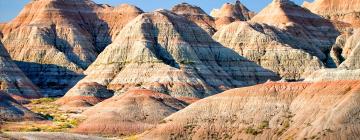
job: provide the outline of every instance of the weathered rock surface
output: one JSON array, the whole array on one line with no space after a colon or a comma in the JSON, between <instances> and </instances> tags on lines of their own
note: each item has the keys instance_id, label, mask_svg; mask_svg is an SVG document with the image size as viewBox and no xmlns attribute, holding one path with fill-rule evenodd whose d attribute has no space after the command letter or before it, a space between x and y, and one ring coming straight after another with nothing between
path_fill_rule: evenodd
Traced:
<instances>
[{"instance_id":1,"label":"weathered rock surface","mask_svg":"<svg viewBox=\"0 0 360 140\"><path fill-rule=\"evenodd\" d=\"M191 5L186 3L182 3L182 4L175 5L172 9L172 12L185 17L191 21L192 21L211 35L213 35L216 31L216 27L214 18L210 16L199 7Z\"/></svg>"},{"instance_id":2,"label":"weathered rock surface","mask_svg":"<svg viewBox=\"0 0 360 140\"><path fill-rule=\"evenodd\" d=\"M352 70L356 69L360 69L360 42L360 30L356 29L358 30L349 30L338 37L336 43L334 44L330 53L332 59L331 59L339 68L344 69L348 69Z\"/></svg>"},{"instance_id":3,"label":"weathered rock surface","mask_svg":"<svg viewBox=\"0 0 360 140\"><path fill-rule=\"evenodd\" d=\"M104 50L93 64L85 71L86 77L79 82L76 86L86 83L96 82L118 93L122 93L133 87L140 87L168 94L177 97L194 97L201 98L218 93L222 91L230 88L255 84L267 81L269 79L278 79L278 76L271 72L242 57L230 49L224 47L215 41L201 28L184 17L165 10L160 10L150 13L146 13L141 15L124 27L115 41Z\"/></svg>"},{"instance_id":4,"label":"weathered rock surface","mask_svg":"<svg viewBox=\"0 0 360 140\"><path fill-rule=\"evenodd\" d=\"M352 24L353 26L360 27L360 17L359 19L360 12L360 8L359 10L360 5L360 1L356 0L315 0L314 2L310 3L306 1L304 2L303 6L307 8L313 12L322 16L328 19L336 21L340 21Z\"/></svg>"},{"instance_id":5,"label":"weathered rock surface","mask_svg":"<svg viewBox=\"0 0 360 140\"><path fill-rule=\"evenodd\" d=\"M302 42L308 43L307 47L312 47L320 50L325 53L329 51L331 47L334 43L339 33L331 22L317 15L312 13L308 10L297 5L293 2L289 0L275 0L266 7L259 13L251 19L251 22L268 24L279 28L295 37ZM319 54L318 56L322 61L323 57L322 58Z\"/></svg>"},{"instance_id":6,"label":"weathered rock surface","mask_svg":"<svg viewBox=\"0 0 360 140\"><path fill-rule=\"evenodd\" d=\"M314 82L328 81L345 80L359 80L360 78L360 70L358 69L354 70L340 69L322 69L312 73L312 74L305 78L305 81Z\"/></svg>"},{"instance_id":7,"label":"weathered rock surface","mask_svg":"<svg viewBox=\"0 0 360 140\"><path fill-rule=\"evenodd\" d=\"M287 0L275 0L265 8L248 22L235 22L219 30L213 37L216 40L225 46L234 50L243 56L251 60L264 67L276 72L282 77L288 80L297 80L302 79L312 72L327 66L328 55L327 54L330 50L332 45L335 41L338 33L330 22Z\"/></svg>"},{"instance_id":8,"label":"weathered rock surface","mask_svg":"<svg viewBox=\"0 0 360 140\"><path fill-rule=\"evenodd\" d=\"M211 11L211 16L215 18L216 28L219 29L224 26L229 24L235 21L245 21L250 20L254 15L255 17L255 13L250 11L249 9L238 0L237 0L235 4L226 3L219 9L215 9Z\"/></svg>"},{"instance_id":9,"label":"weathered rock surface","mask_svg":"<svg viewBox=\"0 0 360 140\"><path fill-rule=\"evenodd\" d=\"M360 81L334 81L332 82L306 83L275 83L271 82L264 84L251 87L230 90L220 94L203 99L172 115L163 120L166 123L160 124L155 128L145 132L141 135L141 139L219 139L223 138L230 139L302 139L307 138L333 140L340 139L358 139L360 127L359 119Z\"/></svg>"},{"instance_id":10,"label":"weathered rock surface","mask_svg":"<svg viewBox=\"0 0 360 140\"><path fill-rule=\"evenodd\" d=\"M96 12L100 19L106 22L108 27L109 27L108 31L111 37L111 40L114 40L124 26L129 22L135 18L139 15L143 13L143 11L139 8L135 6L127 4L121 4L121 5L114 7L112 7L108 5L101 5L101 7L97 7L97 8Z\"/></svg>"},{"instance_id":11,"label":"weathered rock surface","mask_svg":"<svg viewBox=\"0 0 360 140\"><path fill-rule=\"evenodd\" d=\"M81 123L73 132L92 134L100 134L116 136L129 135L140 133L148 129L153 127L161 121L164 118L177 111L184 108L187 104L168 95L148 90L142 89L134 89L127 92L117 96L115 96L100 103L84 112L84 115L88 116L87 120Z\"/></svg>"},{"instance_id":12,"label":"weathered rock surface","mask_svg":"<svg viewBox=\"0 0 360 140\"><path fill-rule=\"evenodd\" d=\"M18 102L9 95L8 94L1 91L0 92L0 122L3 121L16 121L31 120L35 120L40 119L40 117L19 104L18 103Z\"/></svg>"},{"instance_id":13,"label":"weathered rock surface","mask_svg":"<svg viewBox=\"0 0 360 140\"><path fill-rule=\"evenodd\" d=\"M89 107L94 105L104 100L113 96L113 92L108 90L106 86L101 85L95 82L91 82L93 83L81 83L69 90L65 96L55 102L60 105L62 105L66 108L70 109L71 108L85 107Z\"/></svg>"},{"instance_id":14,"label":"weathered rock surface","mask_svg":"<svg viewBox=\"0 0 360 140\"><path fill-rule=\"evenodd\" d=\"M62 95L73 86L82 78L83 71L95 60L97 56L107 45L111 43L112 36L116 36L119 31L125 24L142 12L141 10L125 4L115 8L97 4L89 0L34 0L27 5L16 18L2 27L3 38L2 39L5 47L13 59L19 61L19 66L28 76L33 82L41 88L44 95L55 96Z\"/></svg>"},{"instance_id":15,"label":"weathered rock surface","mask_svg":"<svg viewBox=\"0 0 360 140\"><path fill-rule=\"evenodd\" d=\"M25 75L11 59L10 56L2 45L1 40L0 42L0 90L8 93L12 96L19 99L24 98L40 98L41 96L39 90Z\"/></svg>"},{"instance_id":16,"label":"weathered rock surface","mask_svg":"<svg viewBox=\"0 0 360 140\"><path fill-rule=\"evenodd\" d=\"M289 80L297 80L305 78L310 73L319 69L324 68L323 62L315 55L318 54L325 58L324 54L320 51L311 47L306 47L307 45L293 37L287 33L283 33L280 29L263 24L240 22L235 22L221 29L212 37L223 45L235 51L241 55L249 59L266 68L278 73L282 77ZM303 50L302 48L306 48L308 51Z\"/></svg>"}]
</instances>

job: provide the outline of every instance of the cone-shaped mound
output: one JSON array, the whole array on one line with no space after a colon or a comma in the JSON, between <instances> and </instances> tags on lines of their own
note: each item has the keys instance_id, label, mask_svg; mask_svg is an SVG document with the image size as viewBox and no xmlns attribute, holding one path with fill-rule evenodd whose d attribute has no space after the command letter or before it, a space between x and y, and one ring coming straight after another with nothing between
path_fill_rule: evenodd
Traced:
<instances>
[{"instance_id":1,"label":"cone-shaped mound","mask_svg":"<svg viewBox=\"0 0 360 140\"><path fill-rule=\"evenodd\" d=\"M235 4L226 3L219 9L215 9L211 11L211 16L215 18L216 28L219 29L224 26L229 24L235 21L246 21L250 20L254 15L255 17L255 13L250 11L249 9L238 0L237 0Z\"/></svg>"},{"instance_id":2,"label":"cone-shaped mound","mask_svg":"<svg viewBox=\"0 0 360 140\"><path fill-rule=\"evenodd\" d=\"M288 32L293 36L298 38L301 42L305 42L309 43L311 47L317 48L324 52L324 53L329 51L333 43L335 42L336 38L339 34L332 22L317 15L312 13L308 10L297 5L293 2L289 0L275 0L266 7L259 13L251 19L251 22L268 24L273 26L278 27L284 30L283 32Z\"/></svg>"},{"instance_id":3,"label":"cone-shaped mound","mask_svg":"<svg viewBox=\"0 0 360 140\"><path fill-rule=\"evenodd\" d=\"M172 12L177 13L175 14L181 15L192 21L211 35L212 35L216 32L215 21L214 19L205 12L199 7L191 5L186 3L182 3L182 4L175 5L172 9Z\"/></svg>"},{"instance_id":4,"label":"cone-shaped mound","mask_svg":"<svg viewBox=\"0 0 360 140\"><path fill-rule=\"evenodd\" d=\"M187 104L168 95L159 93L153 91L141 89L134 89L120 95L113 97L102 102L91 108L83 113L85 115L89 118L82 123L74 130L75 132L91 134L100 134L120 136L121 135L130 135L140 133L148 129L153 127L158 123L164 118L177 111L184 108Z\"/></svg>"}]
</instances>

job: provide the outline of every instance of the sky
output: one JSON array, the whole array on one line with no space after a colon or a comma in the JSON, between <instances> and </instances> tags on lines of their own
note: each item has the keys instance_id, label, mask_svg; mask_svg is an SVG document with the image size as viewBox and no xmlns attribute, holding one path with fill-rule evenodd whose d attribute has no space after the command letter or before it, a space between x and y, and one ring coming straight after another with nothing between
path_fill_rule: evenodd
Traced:
<instances>
[{"instance_id":1,"label":"sky","mask_svg":"<svg viewBox=\"0 0 360 140\"><path fill-rule=\"evenodd\" d=\"M215 8L220 8L223 4L228 2L233 4L236 0L92 0L97 3L102 4L108 4L114 6L124 3L135 5L140 8L147 12L155 10L160 8L167 9L171 9L171 7L177 4L184 2L198 6L208 13ZM0 0L0 22L5 22L9 21L18 15L18 14L24 6L24 5L31 0ZM241 2L251 10L257 12L262 11L260 10L273 0L241 0ZM301 6L304 0L292 0ZM308 1L313 1L311 0L305 0Z\"/></svg>"}]
</instances>

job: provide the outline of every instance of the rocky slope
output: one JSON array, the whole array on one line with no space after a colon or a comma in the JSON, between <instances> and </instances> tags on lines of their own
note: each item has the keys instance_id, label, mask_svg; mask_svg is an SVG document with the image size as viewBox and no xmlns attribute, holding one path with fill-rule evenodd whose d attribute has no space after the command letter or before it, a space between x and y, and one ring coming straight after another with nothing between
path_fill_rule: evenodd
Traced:
<instances>
[{"instance_id":1,"label":"rocky slope","mask_svg":"<svg viewBox=\"0 0 360 140\"><path fill-rule=\"evenodd\" d=\"M2 41L13 59L19 61L19 66L28 76L31 80L43 90L44 94L53 96L62 95L80 79L84 70L95 60L97 56L107 45L111 43L111 35L115 36L122 27L130 20L142 12L142 11L131 6L123 5L116 8L99 5L89 0L35 0L27 4L18 16L10 22L4 25L2 30L3 36Z\"/></svg>"},{"instance_id":2,"label":"rocky slope","mask_svg":"<svg viewBox=\"0 0 360 140\"><path fill-rule=\"evenodd\" d=\"M172 9L172 12L177 13L175 14L181 15L192 21L211 35L213 35L216 31L216 27L214 18L210 16L199 7L191 5L186 3L182 3L182 4L175 5Z\"/></svg>"},{"instance_id":3,"label":"rocky slope","mask_svg":"<svg viewBox=\"0 0 360 140\"><path fill-rule=\"evenodd\" d=\"M100 103L84 112L83 114L89 117L77 127L73 132L92 134L98 134L118 136L123 135L131 135L143 132L147 129L152 128L164 118L177 111L184 108L187 104L168 95L159 93L153 91L142 89L134 89L120 95L115 96Z\"/></svg>"},{"instance_id":4,"label":"rocky slope","mask_svg":"<svg viewBox=\"0 0 360 140\"><path fill-rule=\"evenodd\" d=\"M113 43L106 48L92 65L84 72L87 76L79 82L76 86L86 83L91 83L96 82L118 93L122 93L133 87L141 87L163 93L169 94L175 97L194 97L201 98L218 93L224 90L235 87L250 85L267 81L269 79L278 79L277 75L269 71L242 57L235 52L224 47L215 41L201 28L192 22L183 17L166 10L160 10L154 12L142 14L127 25ZM73 96L78 96L78 93Z\"/></svg>"},{"instance_id":5,"label":"rocky slope","mask_svg":"<svg viewBox=\"0 0 360 140\"><path fill-rule=\"evenodd\" d=\"M331 82L307 83L275 83L271 82L264 84L251 87L230 90L220 94L203 99L172 115L163 120L165 123L159 125L155 128L143 133L140 138L145 139L228 139L302 139L306 138L310 139L357 139L360 128L359 117L360 81L333 81Z\"/></svg>"},{"instance_id":6,"label":"rocky slope","mask_svg":"<svg viewBox=\"0 0 360 140\"><path fill-rule=\"evenodd\" d=\"M0 90L8 93L15 98L19 99L24 98L38 98L42 96L39 91L39 90L25 75L11 59L10 56L2 45L0 40Z\"/></svg>"},{"instance_id":7,"label":"rocky slope","mask_svg":"<svg viewBox=\"0 0 360 140\"><path fill-rule=\"evenodd\" d=\"M360 70L358 69L353 70L341 69L322 69L314 72L312 74L305 78L305 81L314 82L328 81L345 80L359 80L360 78Z\"/></svg>"},{"instance_id":8,"label":"rocky slope","mask_svg":"<svg viewBox=\"0 0 360 140\"><path fill-rule=\"evenodd\" d=\"M8 94L1 91L0 92L0 126L2 121L15 121L32 120L36 120L40 119L40 117L19 104L18 103L18 102L9 95Z\"/></svg>"},{"instance_id":9,"label":"rocky slope","mask_svg":"<svg viewBox=\"0 0 360 140\"><path fill-rule=\"evenodd\" d=\"M330 50L331 47L339 33L330 21L310 12L310 11L301 7L297 5L293 2L289 0L275 0L266 7L259 13L251 19L251 22L262 23L274 26L284 30L283 32L286 32L295 37L302 42L308 43L307 47L308 46L318 49L325 53ZM323 58L318 55L319 59L324 59Z\"/></svg>"},{"instance_id":10,"label":"rocky slope","mask_svg":"<svg viewBox=\"0 0 360 140\"><path fill-rule=\"evenodd\" d=\"M303 5L305 7L317 14L321 15L326 18L331 20L344 22L352 24L353 26L360 27L360 18L358 17L360 13L360 8L359 10L360 5L360 1L356 0L315 0L314 2L310 3L305 1Z\"/></svg>"},{"instance_id":11,"label":"rocky slope","mask_svg":"<svg viewBox=\"0 0 360 140\"><path fill-rule=\"evenodd\" d=\"M219 30L213 37L216 40L225 46L234 50L241 55L251 60L264 67L276 72L282 77L289 80L297 80L302 79L312 72L322 68L326 65L328 65L328 53L338 34L338 32L333 27L330 22L287 0L275 0L265 8L248 22L235 22Z\"/></svg>"},{"instance_id":12,"label":"rocky slope","mask_svg":"<svg viewBox=\"0 0 360 140\"><path fill-rule=\"evenodd\" d=\"M235 22L221 29L212 37L223 45L235 51L241 55L249 59L266 68L278 73L283 78L289 80L297 80L302 79L310 73L319 69L324 68L324 65L318 57L311 55L316 53L325 58L324 54L320 51L311 47L305 48L313 53L308 53L301 49L306 47L306 44L304 44L295 38L286 33L282 32L277 28L263 24L240 22Z\"/></svg>"},{"instance_id":13,"label":"rocky slope","mask_svg":"<svg viewBox=\"0 0 360 140\"><path fill-rule=\"evenodd\" d=\"M96 12L100 19L107 23L109 35L111 36L111 40L114 40L124 26L129 22L135 18L143 12L141 9L135 6L127 4L121 4L121 5L114 7L107 5L101 5L100 7L96 7Z\"/></svg>"},{"instance_id":14,"label":"rocky slope","mask_svg":"<svg viewBox=\"0 0 360 140\"><path fill-rule=\"evenodd\" d=\"M333 63L335 63L339 68L344 69L348 69L352 70L356 69L360 69L359 57L360 41L360 31L359 29L353 30L350 29L346 32L345 32L337 38L336 43L334 44L330 53Z\"/></svg>"},{"instance_id":15,"label":"rocky slope","mask_svg":"<svg viewBox=\"0 0 360 140\"><path fill-rule=\"evenodd\" d=\"M251 19L255 14L256 13L252 12L244 5L238 0L237 0L235 4L226 3L219 9L215 9L211 11L211 16L215 18L216 28L219 29L224 26L229 24L235 21L246 21Z\"/></svg>"}]
</instances>

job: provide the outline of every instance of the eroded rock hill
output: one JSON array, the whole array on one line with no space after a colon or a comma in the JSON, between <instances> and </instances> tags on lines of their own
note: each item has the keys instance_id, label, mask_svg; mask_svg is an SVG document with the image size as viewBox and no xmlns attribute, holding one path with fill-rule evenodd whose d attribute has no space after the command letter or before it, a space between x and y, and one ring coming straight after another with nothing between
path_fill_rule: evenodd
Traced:
<instances>
[{"instance_id":1,"label":"eroded rock hill","mask_svg":"<svg viewBox=\"0 0 360 140\"><path fill-rule=\"evenodd\" d=\"M4 121L15 121L32 120L36 120L40 119L40 116L39 116L22 106L14 99L9 95L8 94L1 91L0 92L0 126L3 120Z\"/></svg>"},{"instance_id":2,"label":"eroded rock hill","mask_svg":"<svg viewBox=\"0 0 360 140\"><path fill-rule=\"evenodd\" d=\"M133 87L141 87L178 97L194 97L201 98L215 94L230 88L255 84L267 81L269 79L278 79L277 75L242 57L232 50L224 47L215 41L201 28L184 17L165 10L160 10L154 12L142 14L123 28L120 34L113 43L106 48L99 56L95 62L85 71L86 77L79 82L74 88L82 84L96 82L118 93L124 92ZM76 94L72 96L77 96L82 94Z\"/></svg>"},{"instance_id":3,"label":"eroded rock hill","mask_svg":"<svg viewBox=\"0 0 360 140\"><path fill-rule=\"evenodd\" d=\"M117 136L121 135L125 135L127 136L137 134L143 132L148 129L153 127L161 121L164 118L182 109L187 106L187 104L177 99L165 94L159 93L153 91L142 89L134 89L125 93L111 98L106 100L87 110L83 114L88 118L78 126L78 127L74 129L74 132L90 134L97 134Z\"/></svg>"},{"instance_id":4,"label":"eroded rock hill","mask_svg":"<svg viewBox=\"0 0 360 140\"><path fill-rule=\"evenodd\" d=\"M42 96L39 91L39 90L26 76L11 59L10 56L2 45L1 40L0 42L0 90L8 93L15 98L19 99L26 98L38 98L42 97Z\"/></svg>"},{"instance_id":5,"label":"eroded rock hill","mask_svg":"<svg viewBox=\"0 0 360 140\"><path fill-rule=\"evenodd\" d=\"M288 0L275 0L248 22L235 22L229 25L225 26L216 33L213 38L225 46L234 50L243 56L251 60L264 67L276 72L282 77L288 80L297 80L302 79L312 72L330 65L328 53L339 34L329 21L318 16Z\"/></svg>"},{"instance_id":6,"label":"eroded rock hill","mask_svg":"<svg viewBox=\"0 0 360 140\"><path fill-rule=\"evenodd\" d=\"M360 81L333 81L331 82L305 83L275 83L271 82L264 84L251 87L230 90L220 94L203 99L172 115L163 120L165 123L159 125L155 128L145 132L140 137L140 139L219 139L223 138L230 139L306 139L304 138L335 140L338 139L357 139L360 128L359 117Z\"/></svg>"},{"instance_id":7,"label":"eroded rock hill","mask_svg":"<svg viewBox=\"0 0 360 140\"><path fill-rule=\"evenodd\" d=\"M183 16L192 21L211 35L213 35L216 31L216 27L214 18L210 16L199 7L191 5L186 3L182 3L182 4L175 5L172 9L172 13L173 12L179 15Z\"/></svg>"},{"instance_id":8,"label":"eroded rock hill","mask_svg":"<svg viewBox=\"0 0 360 140\"><path fill-rule=\"evenodd\" d=\"M215 20L216 28L218 29L235 21L245 21L250 20L254 15L255 17L255 13L250 11L249 9L238 0L237 0L235 4L225 3L220 9L216 9L212 10L210 15L215 18L216 22Z\"/></svg>"},{"instance_id":9,"label":"eroded rock hill","mask_svg":"<svg viewBox=\"0 0 360 140\"><path fill-rule=\"evenodd\" d=\"M353 26L360 27L360 20L359 16L360 12L359 6L360 8L360 1L358 0L315 0L314 2L310 3L305 1L303 5L303 6L307 8L313 12L331 20L344 22L352 24Z\"/></svg>"},{"instance_id":10,"label":"eroded rock hill","mask_svg":"<svg viewBox=\"0 0 360 140\"><path fill-rule=\"evenodd\" d=\"M82 78L82 72L95 60L97 56L107 45L111 43L112 36L115 36L122 27L133 18L140 14L141 10L125 5L115 8L99 5L89 0L36 0L28 3L17 17L2 27L2 40L6 49L14 60L20 61L19 66L28 76L33 82L41 88L43 93L51 96L62 95L80 79Z\"/></svg>"}]
</instances>

